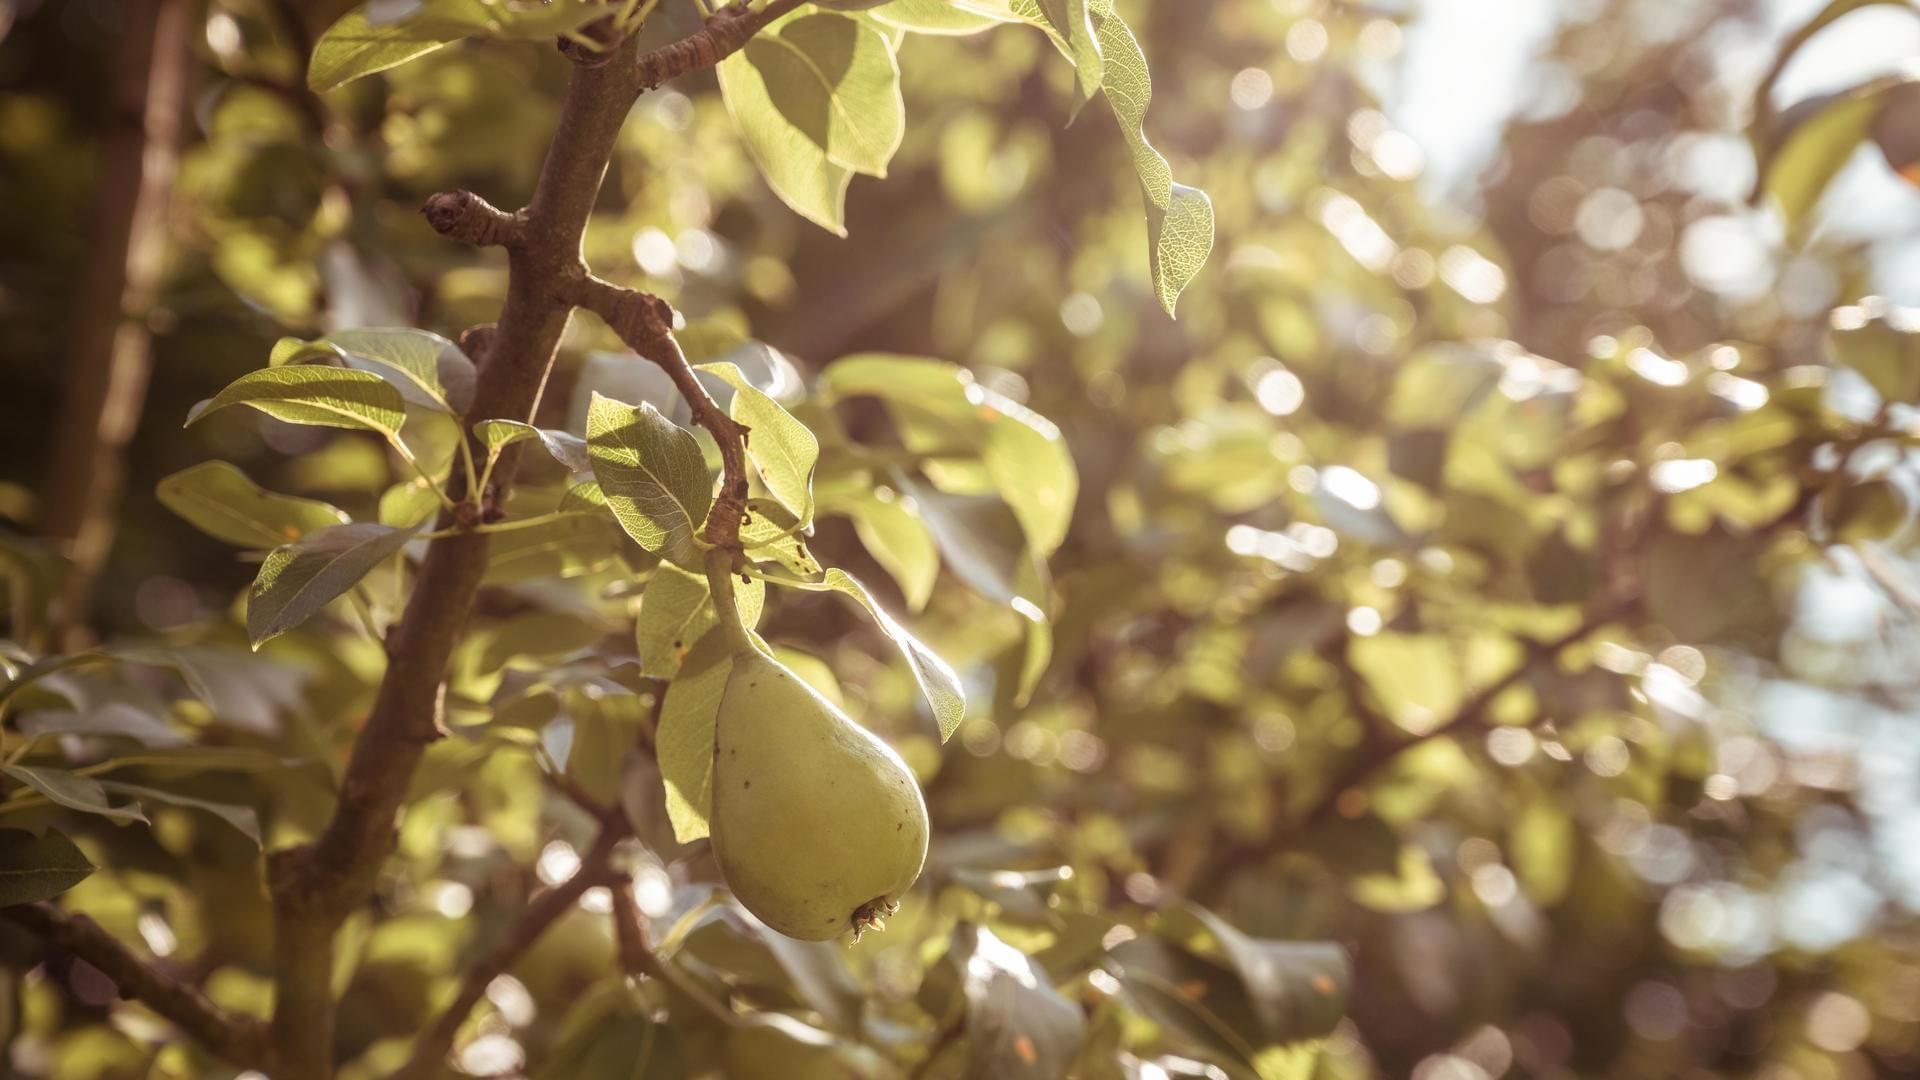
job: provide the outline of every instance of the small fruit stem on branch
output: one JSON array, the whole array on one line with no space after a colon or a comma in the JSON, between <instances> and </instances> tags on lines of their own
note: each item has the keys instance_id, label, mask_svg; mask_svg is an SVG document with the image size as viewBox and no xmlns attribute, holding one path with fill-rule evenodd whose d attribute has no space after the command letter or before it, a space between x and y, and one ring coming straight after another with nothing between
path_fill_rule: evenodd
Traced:
<instances>
[{"instance_id":1,"label":"small fruit stem on branch","mask_svg":"<svg viewBox=\"0 0 1920 1080\"><path fill-rule=\"evenodd\" d=\"M0 909L0 917L81 958L110 978L126 996L137 999L193 1036L206 1049L236 1065L258 1067L266 1062L266 1029L259 1020L229 1014L209 1000L197 987L178 981L134 953L87 916L66 914L48 903L35 903Z\"/></svg>"},{"instance_id":2,"label":"small fruit stem on branch","mask_svg":"<svg viewBox=\"0 0 1920 1080\"><path fill-rule=\"evenodd\" d=\"M451 1049L459 1031L494 979L511 967L553 923L572 910L584 893L595 886L611 886L617 891L622 888L613 864L614 850L627 831L617 820L606 821L573 876L533 900L500 943L466 970L458 996L428 1031L417 1040L407 1063L393 1074L390 1080L411 1080L434 1075Z\"/></svg>"}]
</instances>

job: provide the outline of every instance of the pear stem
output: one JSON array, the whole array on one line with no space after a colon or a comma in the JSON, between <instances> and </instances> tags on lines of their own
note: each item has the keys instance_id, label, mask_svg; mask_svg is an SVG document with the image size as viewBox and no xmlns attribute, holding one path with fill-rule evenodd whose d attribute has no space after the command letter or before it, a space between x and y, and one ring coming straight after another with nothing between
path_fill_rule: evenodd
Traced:
<instances>
[{"instance_id":1,"label":"pear stem","mask_svg":"<svg viewBox=\"0 0 1920 1080\"><path fill-rule=\"evenodd\" d=\"M717 547L706 552L705 569L722 632L726 635L735 655L762 652L739 612L734 589L734 551Z\"/></svg>"}]
</instances>

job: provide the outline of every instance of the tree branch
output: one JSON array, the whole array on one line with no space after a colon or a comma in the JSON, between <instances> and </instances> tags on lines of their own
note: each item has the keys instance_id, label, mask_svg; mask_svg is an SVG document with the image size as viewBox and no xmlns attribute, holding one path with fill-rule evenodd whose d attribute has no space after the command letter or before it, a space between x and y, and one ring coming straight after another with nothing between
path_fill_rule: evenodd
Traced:
<instances>
[{"instance_id":1,"label":"tree branch","mask_svg":"<svg viewBox=\"0 0 1920 1080\"><path fill-rule=\"evenodd\" d=\"M88 244L94 255L79 286L73 345L64 369L65 385L46 490L45 534L70 558L70 568L55 615L56 632L65 635L69 649L80 645L93 581L104 565L114 536L116 499L123 484L124 455L139 420L152 362L148 312L155 302L167 237L167 212L176 172L180 122L185 102L192 8L185 0L151 0L125 5L99 187L94 200L96 229Z\"/></svg>"},{"instance_id":2,"label":"tree branch","mask_svg":"<svg viewBox=\"0 0 1920 1080\"><path fill-rule=\"evenodd\" d=\"M646 918L639 909L632 893L632 886L629 880L613 887L614 921L621 965L631 978L651 977L659 980L723 1025L731 1025L737 1020L733 1012L687 976L678 966L660 956L653 948Z\"/></svg>"},{"instance_id":3,"label":"tree branch","mask_svg":"<svg viewBox=\"0 0 1920 1080\"><path fill-rule=\"evenodd\" d=\"M562 883L536 897L521 914L504 939L466 971L457 997L415 1044L407 1063L394 1073L390 1080L405 1080L429 1076L444 1061L464 1023L494 980L512 966L552 924L572 910L584 893L595 886L611 886L616 893L622 890L611 856L626 830L609 822L602 827L575 873Z\"/></svg>"},{"instance_id":4,"label":"tree branch","mask_svg":"<svg viewBox=\"0 0 1920 1080\"><path fill-rule=\"evenodd\" d=\"M657 296L610 283L589 274L569 282L565 293L571 302L599 316L634 352L662 368L691 407L693 419L712 436L722 455L721 492L709 514L706 531L708 541L717 546L739 551L739 531L749 495L744 449L748 429L731 419L712 399L693 371L672 333L673 313L671 306Z\"/></svg>"},{"instance_id":5,"label":"tree branch","mask_svg":"<svg viewBox=\"0 0 1920 1080\"><path fill-rule=\"evenodd\" d=\"M35 903L0 909L0 916L82 959L109 977L124 995L141 1002L185 1031L211 1052L240 1066L260 1066L266 1059L266 1025L250 1017L233 1016L209 1000L197 987L178 981L139 956L86 915L70 915L47 903Z\"/></svg>"},{"instance_id":6,"label":"tree branch","mask_svg":"<svg viewBox=\"0 0 1920 1080\"><path fill-rule=\"evenodd\" d=\"M421 211L435 231L451 240L475 246L493 246L516 247L523 243L525 213L507 214L471 191L439 192L428 199Z\"/></svg>"},{"instance_id":7,"label":"tree branch","mask_svg":"<svg viewBox=\"0 0 1920 1080\"><path fill-rule=\"evenodd\" d=\"M714 14L702 29L680 40L645 53L638 60L638 73L641 87L651 89L684 74L713 67L741 48L767 24L799 7L805 0L772 0L763 8L754 11L747 0L739 0Z\"/></svg>"},{"instance_id":8,"label":"tree branch","mask_svg":"<svg viewBox=\"0 0 1920 1080\"><path fill-rule=\"evenodd\" d=\"M1398 741L1384 741L1385 729L1370 723L1368 740L1328 784L1320 796L1297 821L1281 826L1280 835L1230 844L1206 862L1190 890L1203 893L1235 870L1277 851L1302 829L1322 822L1338 809L1342 796L1364 784L1374 774L1414 748L1437 739L1457 736L1483 723L1496 698L1522 681L1539 661L1553 657L1606 626L1639 610L1644 598L1635 593L1603 603L1571 631L1547 642L1526 642L1526 656L1513 669L1469 697L1446 721L1425 733Z\"/></svg>"},{"instance_id":9,"label":"tree branch","mask_svg":"<svg viewBox=\"0 0 1920 1080\"><path fill-rule=\"evenodd\" d=\"M487 536L457 531L430 544L406 612L388 638L389 666L344 774L335 816L314 844L276 853L268 870L276 907L276 1008L273 1022L274 1080L326 1080L332 1076L333 1004L329 990L333 940L343 918L368 899L395 838L397 820L410 780L427 746L439 737L444 674L488 563ZM558 283L581 274L579 255L582 235L619 130L639 90L629 44L622 46L629 62L575 70L526 218L521 244L509 249L509 287L501 317L483 356L471 417L532 420L572 305L557 292ZM503 452L492 476L499 491L508 489L517 467L519 447ZM451 486L457 502L465 500L464 479L456 470Z\"/></svg>"},{"instance_id":10,"label":"tree branch","mask_svg":"<svg viewBox=\"0 0 1920 1080\"><path fill-rule=\"evenodd\" d=\"M509 253L509 283L505 306L482 356L471 419L533 419L559 343L576 303L599 312L636 350L665 368L721 449L724 465L721 494L708 518L708 540L738 553L738 529L746 507L745 429L722 413L700 385L671 333L672 311L664 301L593 279L580 258L582 237L620 128L638 94L670 77L720 62L770 21L799 7L799 0L774 0L758 11L736 2L681 42L642 56L628 39L588 62L577 62L530 206L510 217L466 192L436 196L426 210L436 229L462 239L501 242ZM407 789L426 747L439 737L445 672L488 563L487 535L456 529L429 545L408 609L387 640L389 664L365 727L354 744L333 818L315 843L274 854L268 867L276 914L276 1004L271 1031L275 1080L326 1080L332 1075L333 1005L329 990L334 936L345 917L369 898L392 845ZM496 505L516 472L520 447L508 447L493 471L495 492L478 493ZM463 479L456 471L449 488L456 502L468 502ZM438 528L451 529L454 515L444 513ZM486 449L470 440L476 456Z\"/></svg>"}]
</instances>

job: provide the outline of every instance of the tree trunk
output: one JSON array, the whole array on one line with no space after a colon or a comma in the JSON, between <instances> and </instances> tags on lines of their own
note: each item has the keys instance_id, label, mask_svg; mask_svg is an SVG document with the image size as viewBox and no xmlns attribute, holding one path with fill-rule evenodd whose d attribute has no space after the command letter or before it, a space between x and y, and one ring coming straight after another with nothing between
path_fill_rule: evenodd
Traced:
<instances>
[{"instance_id":1,"label":"tree trunk","mask_svg":"<svg viewBox=\"0 0 1920 1080\"><path fill-rule=\"evenodd\" d=\"M54 628L70 648L85 639L90 594L113 541L115 504L123 482L123 456L139 418L149 375L151 348L148 314L154 300L166 244L166 216L174 181L185 92L191 10L187 0L128 0L114 67L114 86L93 213L92 258L79 285L73 342L64 373L65 393L56 425L54 454L45 495L44 533L71 561L54 613Z\"/></svg>"}]
</instances>

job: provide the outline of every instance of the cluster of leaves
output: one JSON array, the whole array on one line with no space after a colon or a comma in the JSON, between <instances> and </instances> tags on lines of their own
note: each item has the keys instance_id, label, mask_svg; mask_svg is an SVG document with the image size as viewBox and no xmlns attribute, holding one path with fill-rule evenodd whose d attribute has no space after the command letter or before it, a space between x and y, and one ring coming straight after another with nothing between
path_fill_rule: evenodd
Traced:
<instances>
[{"instance_id":1,"label":"cluster of leaves","mask_svg":"<svg viewBox=\"0 0 1920 1080\"><path fill-rule=\"evenodd\" d=\"M1832 672L1786 602L1823 563L1871 567L1868 587L1897 598L1904 584L1914 325L1898 308L1847 306L1813 349L1803 327L1743 340L1726 320L1703 348L1663 348L1655 311L1617 311L1592 349L1553 350L1529 337L1537 305L1499 251L1374 158L1382 115L1364 74L1398 26L1359 4L1123 4L1164 72L1150 119L1176 171L1139 137L1147 96L1130 30L1099 0L898 0L802 8L719 68L717 93L687 86L646 97L624 136L585 252L595 266L673 297L703 383L753 435L752 575L737 591L783 661L895 744L925 782L936 834L926 887L859 948L802 946L765 932L704 883L704 747L724 664L697 555L717 453L662 375L583 326L535 422L471 421L471 361L434 333L337 328L492 319L500 266L430 241L410 211L430 190L463 185L522 200L559 91L556 70L505 39L581 30L571 4L373 4L321 37L326 154L295 95L272 89L274 21L247 3L221 6L246 37L187 172L197 274L247 296L261 347L204 372L191 445L156 442L154 475L222 453L159 481L159 501L259 567L184 554L161 566L218 598L211 617L87 667L11 654L9 766L2 846L10 900L54 895L156 953L192 959L211 998L258 1012L270 953L258 850L308 838L327 821L335 765L365 713L429 520L513 444L526 461L504 518L481 525L494 551L482 601L448 675L447 726L417 778L379 904L349 925L336 972L345 1076L390 1072L459 980L591 833L562 787L625 810L642 844L623 864L683 986L621 978L603 904L569 914L490 993L455 1050L467 1072L524 1061L533 1076L697 1075L744 1025L861 1076L918 1064L927 1076L1406 1075L1437 1053L1491 1073L1661 1075L1790 1066L1815 1075L1860 1061L1802 1017L1835 992L1872 1007L1872 1053L1913 1061L1912 952L1889 934L1835 951L1727 936L1742 896L1785 909L1811 812L1855 809L1755 721L1750 697ZM59 1076L209 1075L192 1051L95 1024L79 978L21 979L23 1070ZM1170 325L1162 316L1199 264L1199 206L1219 215L1228 248ZM663 41L689 30L695 4L614 5ZM1698 1035L1662 1037L1631 1004L1677 996ZM1123 131L1053 119L1105 96ZM1227 111L1246 70L1266 77L1271 98ZM240 573L252 578L244 620L222 612ZM855 172L887 181L842 214ZM398 281L431 298L394 312ZM686 989L748 1019L723 1024ZM805 357L806 378L756 335Z\"/></svg>"}]
</instances>

